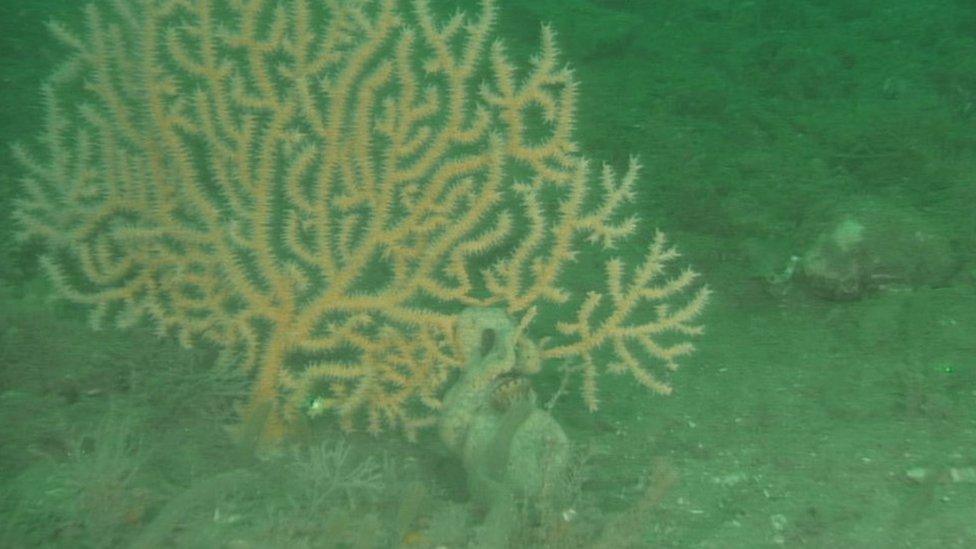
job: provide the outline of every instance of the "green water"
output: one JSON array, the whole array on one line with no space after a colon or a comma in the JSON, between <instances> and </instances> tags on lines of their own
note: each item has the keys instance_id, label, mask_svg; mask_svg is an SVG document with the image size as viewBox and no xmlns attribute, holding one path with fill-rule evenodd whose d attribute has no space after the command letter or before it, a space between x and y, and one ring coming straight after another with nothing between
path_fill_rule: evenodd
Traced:
<instances>
[{"instance_id":1,"label":"green water","mask_svg":"<svg viewBox=\"0 0 976 549\"><path fill-rule=\"evenodd\" d=\"M601 411L587 413L575 378L550 411L575 446L569 502L513 517L507 537L512 547L976 547L976 4L959 0L881 2L841 0L499 0L497 32L517 59L536 51L541 22L550 22L579 85L576 138L584 155L622 170L632 154L645 165L634 205L645 232L663 229L713 292L694 354L670 378L674 394L655 397L625 376L600 376ZM80 4L69 0L0 1L0 139L0 547L464 547L485 545L484 508L467 492L464 469L431 432L413 444L396 435L344 434L331 422L319 421L293 445L258 455L226 433L249 382L241 373L215 371L216 349L183 350L172 338L156 338L149 327L91 332L85 308L56 300L38 265L38 246L15 242L12 208L23 172L9 152L13 142L31 143L44 116L39 84L65 54L43 27L51 18L80 26ZM542 404L558 392L562 376L551 367L531 380ZM572 280L583 293L601 273L597 268ZM643 246L629 246L614 253L639 260ZM450 14L454 1L431 0L437 9Z\"/></svg>"}]
</instances>

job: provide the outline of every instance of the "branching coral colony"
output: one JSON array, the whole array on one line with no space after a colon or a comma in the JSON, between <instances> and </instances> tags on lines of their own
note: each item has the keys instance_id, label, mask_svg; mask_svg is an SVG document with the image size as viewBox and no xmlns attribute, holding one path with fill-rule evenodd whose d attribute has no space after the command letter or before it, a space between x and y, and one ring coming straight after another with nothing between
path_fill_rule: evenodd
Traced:
<instances>
[{"instance_id":1,"label":"branching coral colony","mask_svg":"<svg viewBox=\"0 0 976 549\"><path fill-rule=\"evenodd\" d=\"M73 52L42 88L47 113L39 148L15 150L27 173L16 213L24 237L45 243L42 264L63 297L92 307L91 324L125 327L145 321L187 345L206 340L222 349L221 362L245 368L254 378L250 399L240 410L245 424L273 442L300 416L335 414L345 429L401 429L409 435L435 422L451 372L465 363L454 334L458 312L467 307L498 307L517 320L554 306L565 321L546 325L539 313L529 331L549 336L539 352L541 361L571 363L581 375L584 400L595 411L600 371L627 372L653 392L670 393L670 385L652 370L673 370L701 329L695 322L709 296L692 271L664 273L677 255L661 234L635 236L638 222L619 213L634 192L640 166L633 159L622 176L605 166L597 177L573 140L576 85L570 70L559 64L553 30L543 26L540 52L519 70L491 32L496 16L492 0L483 0L479 13L438 17L426 0L116 0L89 7L81 34L52 23L53 35ZM627 236L646 243L646 256L635 266L604 255L604 286L583 290L566 286L562 271L584 247L609 249Z\"/></svg>"}]
</instances>

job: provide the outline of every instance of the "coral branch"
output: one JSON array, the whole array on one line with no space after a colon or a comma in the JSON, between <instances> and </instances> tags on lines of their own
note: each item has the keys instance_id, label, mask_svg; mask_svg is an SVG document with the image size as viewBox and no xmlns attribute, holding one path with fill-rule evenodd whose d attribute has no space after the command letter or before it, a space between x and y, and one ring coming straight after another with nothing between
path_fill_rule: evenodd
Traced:
<instances>
[{"instance_id":1,"label":"coral branch","mask_svg":"<svg viewBox=\"0 0 976 549\"><path fill-rule=\"evenodd\" d=\"M533 325L532 330L555 336L542 358L582 359L586 401L594 409L601 349L615 356L605 369L630 372L642 385L661 393L671 388L648 371L648 358L670 367L693 347L661 336L699 334L695 321L709 295L699 288L685 304L669 307L672 298L692 292L697 278L690 270L668 279L663 273L677 255L658 233L643 263L631 269L615 258L606 262L606 288L597 293L571 285L564 271L588 242L609 249L637 232L638 218L624 214L641 167L634 158L621 177L606 165L596 183L573 138L577 85L570 70L559 62L555 31L542 26L540 51L523 70L511 61L503 43L491 36L497 13L493 0L483 0L481 12L440 18L427 0L135 0L88 8L82 33L52 23L51 33L73 53L41 89L47 112L36 151L14 150L26 173L16 211L22 238L44 242L43 265L62 297L92 306L92 325L113 321L122 328L144 322L190 346L206 341L222 349L221 363L237 363L254 376L251 398L242 408L246 430L274 440L302 415L337 414L344 428L415 430L433 423L450 374L467 361L454 336L456 316L463 307L497 306L516 318L547 305L575 308L575 319L555 326Z\"/></svg>"}]
</instances>

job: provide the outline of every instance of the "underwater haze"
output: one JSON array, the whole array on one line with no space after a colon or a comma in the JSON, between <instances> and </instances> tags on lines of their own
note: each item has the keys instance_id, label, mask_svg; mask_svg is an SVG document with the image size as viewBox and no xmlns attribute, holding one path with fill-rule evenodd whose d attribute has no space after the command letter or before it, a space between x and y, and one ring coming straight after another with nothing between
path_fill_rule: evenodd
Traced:
<instances>
[{"instance_id":1,"label":"underwater haze","mask_svg":"<svg viewBox=\"0 0 976 549\"><path fill-rule=\"evenodd\" d=\"M96 0L99 21L77 0L0 1L0 453L0 547L503 548L976 547L976 3L962 0L495 0L488 11L480 0ZM445 126L455 148L413 186L376 192L391 157L424 165L423 140ZM268 77L243 53L207 67L207 40L226 45L248 16L255 9L255 35L268 38ZM469 207L489 214L422 282L399 284L444 242L471 227L455 209ZM356 249L372 243L370 218L410 219L396 244L356 261ZM329 51L310 90L293 87L291 62L308 43ZM349 110L334 127L316 127L315 106L335 106L347 93L376 109ZM127 261L155 245L172 265L127 294L146 266ZM472 72L448 66L481 38L481 24L491 28ZM338 298L328 292L351 263L363 269ZM306 321L309 337L287 338L323 294L322 315ZM117 68L158 52L158 72ZM219 217L222 243L194 248ZM370 315L370 297L388 287L397 290ZM395 297L418 286L428 293L402 307ZM180 289L157 300L149 293L173 281ZM171 72L182 76L149 84L139 78ZM343 88L349 66L367 75ZM253 154L231 154L227 143L245 143ZM149 11L159 14L159 26L138 22ZM483 330L466 341L465 321ZM118 211L101 216L109 194ZM182 59L178 41L196 46ZM60 68L80 50L75 69ZM412 112L393 100L409 95ZM115 66L109 77L89 66ZM420 119L412 133L394 129Z\"/></svg>"}]
</instances>

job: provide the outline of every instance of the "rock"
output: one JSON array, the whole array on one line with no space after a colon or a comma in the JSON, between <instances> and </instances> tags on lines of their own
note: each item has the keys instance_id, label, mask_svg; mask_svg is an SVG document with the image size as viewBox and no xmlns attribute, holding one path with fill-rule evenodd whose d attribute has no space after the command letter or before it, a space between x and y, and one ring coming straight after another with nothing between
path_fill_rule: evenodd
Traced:
<instances>
[{"instance_id":1,"label":"rock","mask_svg":"<svg viewBox=\"0 0 976 549\"><path fill-rule=\"evenodd\" d=\"M917 211L876 202L865 204L842 213L817 236L812 246L800 257L796 280L817 295L830 300L857 300L880 290L902 288L932 287L946 284L957 270L959 262L950 243L947 230L933 222Z\"/></svg>"}]
</instances>

